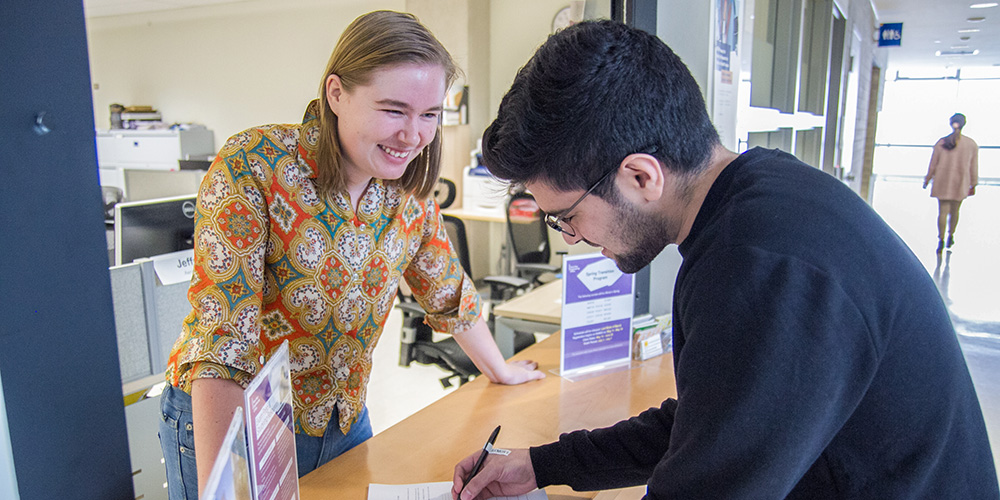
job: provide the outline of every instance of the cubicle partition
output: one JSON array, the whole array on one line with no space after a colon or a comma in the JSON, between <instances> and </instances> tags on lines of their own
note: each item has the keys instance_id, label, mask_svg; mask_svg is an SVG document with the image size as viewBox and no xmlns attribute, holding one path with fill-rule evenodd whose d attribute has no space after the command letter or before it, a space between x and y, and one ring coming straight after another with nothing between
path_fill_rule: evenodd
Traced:
<instances>
[{"instance_id":1,"label":"cubicle partition","mask_svg":"<svg viewBox=\"0 0 1000 500\"><path fill-rule=\"evenodd\" d=\"M135 262L110 268L112 293L125 408L126 424L136 498L148 500L166 500L165 473L157 434L159 419L159 398L150 396L150 388L164 381L164 372L172 344L180 334L182 321L191 309L186 297L188 282L169 285L161 284L155 274L152 260L142 259Z\"/></svg>"},{"instance_id":2,"label":"cubicle partition","mask_svg":"<svg viewBox=\"0 0 1000 500\"><path fill-rule=\"evenodd\" d=\"M116 327L118 334L118 344L123 385L164 372L171 347L180 333L183 318L191 311L186 296L189 283L185 282L169 285L161 285L156 277L152 260L141 260L133 263L110 268Z\"/></svg>"}]
</instances>

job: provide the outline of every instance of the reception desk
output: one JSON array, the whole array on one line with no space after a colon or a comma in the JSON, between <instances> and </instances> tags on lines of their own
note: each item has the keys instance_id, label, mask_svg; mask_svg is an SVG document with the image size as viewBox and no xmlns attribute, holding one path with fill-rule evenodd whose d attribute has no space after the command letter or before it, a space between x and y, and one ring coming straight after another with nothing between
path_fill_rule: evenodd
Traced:
<instances>
[{"instance_id":1,"label":"reception desk","mask_svg":"<svg viewBox=\"0 0 1000 500\"><path fill-rule=\"evenodd\" d=\"M642 362L633 362L632 366L572 382L555 375L559 367L560 335L551 336L516 355L514 359L534 359L547 376L543 380L516 386L490 384L485 377L479 377L429 406L300 479L301 498L305 500L348 499L366 499L368 483L401 484L447 481L452 479L454 465L468 455L479 451L495 425L503 426L495 446L503 448L520 448L555 441L561 433L579 429L608 426L661 403L665 398L677 396L670 353ZM546 487L550 500L563 500L597 498L622 500L642 497L643 488L638 488L608 492L576 492L565 486Z\"/></svg>"}]
</instances>

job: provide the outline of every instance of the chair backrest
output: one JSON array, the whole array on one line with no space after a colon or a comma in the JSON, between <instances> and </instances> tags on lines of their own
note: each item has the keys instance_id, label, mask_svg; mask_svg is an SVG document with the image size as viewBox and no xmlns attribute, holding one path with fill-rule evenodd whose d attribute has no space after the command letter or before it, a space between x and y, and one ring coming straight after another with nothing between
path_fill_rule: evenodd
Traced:
<instances>
[{"instance_id":1,"label":"chair backrest","mask_svg":"<svg viewBox=\"0 0 1000 500\"><path fill-rule=\"evenodd\" d=\"M449 179L441 177L438 180L435 188L433 194L438 203L440 208L444 209L450 207L456 198L457 190L455 183Z\"/></svg>"},{"instance_id":2,"label":"chair backrest","mask_svg":"<svg viewBox=\"0 0 1000 500\"><path fill-rule=\"evenodd\" d=\"M103 202L104 204L104 217L106 221L114 221L114 209L115 205L123 200L123 192L121 188L112 186L101 186Z\"/></svg>"},{"instance_id":3,"label":"chair backrest","mask_svg":"<svg viewBox=\"0 0 1000 500\"><path fill-rule=\"evenodd\" d=\"M522 192L513 194L508 201L506 214L508 231L514 256L517 263L548 264L550 257L550 247L548 237L548 230L543 218L543 214L534 198L531 194Z\"/></svg>"},{"instance_id":4,"label":"chair backrest","mask_svg":"<svg viewBox=\"0 0 1000 500\"><path fill-rule=\"evenodd\" d=\"M457 217L445 214L442 216L449 239L454 247L463 268L468 275L474 278L471 269L469 249L468 244L465 227L463 221Z\"/></svg>"}]
</instances>

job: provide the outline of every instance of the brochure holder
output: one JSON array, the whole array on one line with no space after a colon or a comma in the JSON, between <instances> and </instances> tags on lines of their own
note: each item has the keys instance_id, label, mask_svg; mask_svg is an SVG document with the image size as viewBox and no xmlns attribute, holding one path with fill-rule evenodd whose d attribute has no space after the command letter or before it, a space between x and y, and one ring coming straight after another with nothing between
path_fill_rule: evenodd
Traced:
<instances>
[{"instance_id":1,"label":"brochure holder","mask_svg":"<svg viewBox=\"0 0 1000 500\"><path fill-rule=\"evenodd\" d=\"M203 499L210 500L295 500L299 498L297 461L296 456L288 343L284 342L261 369L244 392L244 408L237 408L203 493Z\"/></svg>"},{"instance_id":2,"label":"brochure holder","mask_svg":"<svg viewBox=\"0 0 1000 500\"><path fill-rule=\"evenodd\" d=\"M599 254L574 255L563 258L563 292L561 324L561 350L560 375L571 380L612 369L626 368L630 365L632 344L631 340L634 299L634 283L633 276L620 271L614 261Z\"/></svg>"}]
</instances>

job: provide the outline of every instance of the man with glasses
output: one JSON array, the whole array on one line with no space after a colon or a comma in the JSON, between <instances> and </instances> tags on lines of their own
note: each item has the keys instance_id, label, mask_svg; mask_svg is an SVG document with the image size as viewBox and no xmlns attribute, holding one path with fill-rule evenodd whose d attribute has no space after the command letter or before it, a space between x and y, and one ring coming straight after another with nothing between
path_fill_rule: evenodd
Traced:
<instances>
[{"instance_id":1,"label":"man with glasses","mask_svg":"<svg viewBox=\"0 0 1000 500\"><path fill-rule=\"evenodd\" d=\"M979 403L946 308L922 264L867 204L839 181L781 151L756 148L739 155L721 146L696 82L676 55L656 37L611 21L579 23L550 37L518 74L483 140L485 164L495 176L527 188L547 215L546 222L571 244L582 241L598 247L625 272L637 272L670 244L676 244L684 260L677 277L673 301L673 355L678 397L609 428L563 434L557 442L487 458L481 471L465 485L475 454L456 465L454 495L464 500L519 494L552 484L567 484L580 491L646 484L648 498L928 498L943 499L1000 498L994 464Z\"/></svg>"}]
</instances>

